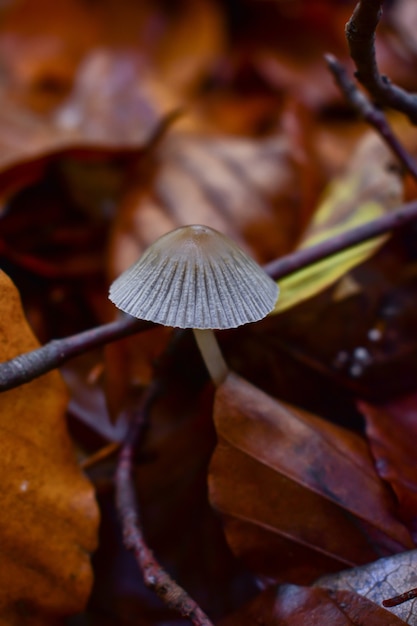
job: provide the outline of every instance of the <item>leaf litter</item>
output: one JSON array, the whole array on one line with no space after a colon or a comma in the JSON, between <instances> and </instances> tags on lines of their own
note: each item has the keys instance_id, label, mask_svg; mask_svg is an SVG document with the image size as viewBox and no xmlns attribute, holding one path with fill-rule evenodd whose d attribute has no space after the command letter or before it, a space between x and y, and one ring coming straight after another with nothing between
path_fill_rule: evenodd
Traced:
<instances>
[{"instance_id":1,"label":"leaf litter","mask_svg":"<svg viewBox=\"0 0 417 626\"><path fill-rule=\"evenodd\" d=\"M106 283L135 259L160 234L185 223L203 221L226 232L262 262L373 217L397 205L403 189L398 169L388 167L381 145L346 167L354 137L363 135L363 127L347 117L338 126L331 117L347 113L320 62L324 43L344 56L343 26L350 8L325 2L273 3L243 2L238 17L231 2L181 1L173 12L165 3L88 3L66 0L57 12L54 3L23 1L1 9L0 60L4 76L0 126L2 207L0 245L2 262L19 287L28 317L43 340L84 329L114 316L106 301ZM375 242L352 257L327 260L318 278L292 277L296 284L287 310L257 326L220 337L229 363L249 380L237 382L229 396L220 388L216 402L217 444L211 424L212 394L192 343L184 339L166 399L156 407L144 449L137 459L137 484L151 545L199 601L220 618L230 612L230 624L265 623L398 624L389 612L356 595L360 586L332 592L287 584L310 584L318 575L372 560L378 571L411 551L412 507L407 498L415 476L408 469L407 437L389 437L391 420L399 418L392 403L377 408L374 396L391 395L396 383L413 393L412 293L412 234L394 238L377 252ZM69 365L71 431L83 457L123 435L120 425L112 429L108 420L134 406L152 376L152 365L168 339L157 330L92 355ZM86 619L100 624L104 613L108 623L178 623L142 589L136 570L124 555L111 504L112 459L91 469L104 517L95 569L96 581ZM260 575L287 583L260 595L239 615L232 612L256 593ZM383 28L380 48L395 80L400 64ZM183 113L155 146L148 142L168 114L180 107ZM238 561L225 543L221 523L208 506L205 485L211 453L210 497L222 514L227 539ZM351 373L359 348L367 349L374 359L356 379ZM91 580L72 599L72 608L62 599L56 613L80 611ZM68 484L55 472L62 493L92 493L87 482ZM368 447L355 403L358 396L367 419ZM51 442L48 446L60 468L62 448ZM323 202L318 199L338 167L339 180L332 183ZM57 382L59 396L61 429L65 392ZM26 401L48 415L39 402L38 393ZM372 329L384 340L365 342ZM397 306L398 317L386 316L387 306ZM347 353L346 364L335 365L338 354ZM403 574L411 568L404 560L397 570ZM284 442L282 449L272 444L272 436ZM241 415L239 424L229 424L234 414ZM91 371L103 372L93 384ZM16 346L20 352L35 344ZM347 428L329 424L323 416Z\"/></svg>"},{"instance_id":2,"label":"leaf litter","mask_svg":"<svg viewBox=\"0 0 417 626\"><path fill-rule=\"evenodd\" d=\"M344 563L351 565L372 561L378 555L395 553L413 545L410 534L395 518L395 503L376 473L365 442L358 436L298 410L273 400L233 374L217 390L214 413L218 442L212 458L209 475L210 498L213 505L225 517L225 529L229 544L237 555L248 562L252 569L270 578L301 583L314 579L322 567L337 569Z\"/></svg>"},{"instance_id":3,"label":"leaf litter","mask_svg":"<svg viewBox=\"0 0 417 626\"><path fill-rule=\"evenodd\" d=\"M413 550L390 557L378 560L368 565L340 572L331 576L326 576L316 581L315 586L336 590L342 590L353 591L380 605L385 600L404 593L417 586L416 564L417 552ZM416 600L410 600L397 606L386 609L411 626L417 624L417 607Z\"/></svg>"}]
</instances>

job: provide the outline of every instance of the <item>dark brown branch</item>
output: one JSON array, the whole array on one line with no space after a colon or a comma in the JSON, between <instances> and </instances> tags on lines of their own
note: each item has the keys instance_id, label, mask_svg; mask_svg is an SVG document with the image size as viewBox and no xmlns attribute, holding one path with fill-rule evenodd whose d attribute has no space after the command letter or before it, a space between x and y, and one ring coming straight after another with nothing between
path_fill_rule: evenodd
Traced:
<instances>
[{"instance_id":1,"label":"dark brown branch","mask_svg":"<svg viewBox=\"0 0 417 626\"><path fill-rule=\"evenodd\" d=\"M417 94L411 94L390 82L388 78L379 74L375 52L375 32L382 14L382 0L361 0L356 6L351 17L346 26L346 36L352 58L357 68L356 75L359 82L363 85L378 104L390 107L406 114L413 124L417 124Z\"/></svg>"},{"instance_id":2,"label":"dark brown branch","mask_svg":"<svg viewBox=\"0 0 417 626\"><path fill-rule=\"evenodd\" d=\"M352 80L350 80L348 73L341 63L333 56L333 55L327 54L325 58L329 68L346 99L362 118L374 128L396 156L413 177L417 180L417 164L395 135L388 122L382 110L373 105L363 92L359 90Z\"/></svg>"},{"instance_id":3,"label":"dark brown branch","mask_svg":"<svg viewBox=\"0 0 417 626\"><path fill-rule=\"evenodd\" d=\"M138 320L126 315L115 321L71 336L66 338L52 341L39 348L11 359L0 364L0 392L19 386L32 380L53 369L58 367L71 358L91 349L152 327L152 323Z\"/></svg>"},{"instance_id":4,"label":"dark brown branch","mask_svg":"<svg viewBox=\"0 0 417 626\"><path fill-rule=\"evenodd\" d=\"M59 366L71 358L93 348L152 327L151 323L129 318L123 318L117 321L62 339L52 341L42 347L0 364L0 391L4 391L14 388L31 380ZM269 275L276 280L310 265L343 250L388 232L396 230L417 219L417 200L401 207L397 210L370 222L311 247L296 251L286 256L269 263L264 268Z\"/></svg>"},{"instance_id":5,"label":"dark brown branch","mask_svg":"<svg viewBox=\"0 0 417 626\"><path fill-rule=\"evenodd\" d=\"M116 503L123 529L123 536L125 547L133 552L142 573L145 585L156 593L168 608L189 619L194 626L213 626L210 620L191 597L162 568L155 558L153 553L146 544L141 526L139 510L132 476L133 472L133 458L135 450L148 420L149 410L158 392L157 383L150 387L141 409L137 411L128 438L121 451L116 472Z\"/></svg>"}]
</instances>

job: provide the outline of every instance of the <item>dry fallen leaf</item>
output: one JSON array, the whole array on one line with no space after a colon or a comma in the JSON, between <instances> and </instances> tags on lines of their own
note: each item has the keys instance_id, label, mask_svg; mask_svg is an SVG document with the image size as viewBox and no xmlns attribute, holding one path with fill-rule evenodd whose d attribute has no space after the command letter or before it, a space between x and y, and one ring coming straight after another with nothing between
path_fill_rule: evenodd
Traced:
<instances>
[{"instance_id":1,"label":"dry fallen leaf","mask_svg":"<svg viewBox=\"0 0 417 626\"><path fill-rule=\"evenodd\" d=\"M115 0L93 4L75 0L61 0L58 11L54 0L23 0L0 7L0 66L9 91L18 102L27 108L41 112L49 111L63 99L68 91L78 67L91 52L104 48L140 52L144 64L152 66L154 74L159 76L175 92L192 92L196 82L206 75L224 46L223 17L216 4L210 0L184 0L172 10L170 6L148 0L121 3Z\"/></svg>"},{"instance_id":2,"label":"dry fallen leaf","mask_svg":"<svg viewBox=\"0 0 417 626\"><path fill-rule=\"evenodd\" d=\"M375 472L372 460L364 440L355 434L328 423L315 416L276 401L234 374L230 374L217 391L214 412L218 443L210 464L209 485L211 503L224 517L226 537L234 553L245 559L252 569L275 579L304 583L310 581L320 571L334 571L346 564L360 564L412 547L411 537L405 528L393 515L394 500Z\"/></svg>"},{"instance_id":3,"label":"dry fallen leaf","mask_svg":"<svg viewBox=\"0 0 417 626\"><path fill-rule=\"evenodd\" d=\"M277 587L273 587L262 593L251 602L236 613L221 622L220 626L252 626L256 624L262 626L304 626L308 625L327 626L401 626L404 622L370 601L354 593L347 591L333 591L325 589L302 587L291 585L284 585Z\"/></svg>"},{"instance_id":4,"label":"dry fallen leaf","mask_svg":"<svg viewBox=\"0 0 417 626\"><path fill-rule=\"evenodd\" d=\"M407 592L417 586L417 551L413 550L375 561L374 563L320 578L314 585L336 591L342 590L353 591L380 605L383 601ZM417 626L417 600L413 599L393 607L387 607L386 610L397 616L411 626Z\"/></svg>"},{"instance_id":5,"label":"dry fallen leaf","mask_svg":"<svg viewBox=\"0 0 417 626\"><path fill-rule=\"evenodd\" d=\"M77 71L71 91L63 102L46 115L41 115L15 102L7 89L0 89L0 190L1 194L10 193L39 178L44 174L46 165L58 157L72 156L80 160L79 168L82 172L90 160L101 162L124 154L138 158L142 149L160 128L163 121L178 108L181 100L160 81L145 64L139 53L99 48L86 56Z\"/></svg>"},{"instance_id":6,"label":"dry fallen leaf","mask_svg":"<svg viewBox=\"0 0 417 626\"><path fill-rule=\"evenodd\" d=\"M96 548L98 512L92 487L78 468L65 423L67 392L59 374L55 371L16 389L0 394L0 473L1 477L0 506L2 513L0 521L0 624L6 626L26 624L42 625L83 610L93 582L89 554ZM23 315L17 290L5 274L0 272L0 307L1 311L0 342L0 360L6 360L26 351L39 347Z\"/></svg>"},{"instance_id":7,"label":"dry fallen leaf","mask_svg":"<svg viewBox=\"0 0 417 626\"><path fill-rule=\"evenodd\" d=\"M76 0L63 0L57 12L55 3L50 0L24 0L0 9L0 67L2 74L0 117L0 191L10 193L39 178L44 171L45 159L69 149L101 151L116 148L140 148L159 124L161 109L166 112L191 97L198 83L216 61L219 51L224 45L223 23L219 10L211 0L185 0L174 12L151 1L123 4L113 1L88 6Z\"/></svg>"},{"instance_id":8,"label":"dry fallen leaf","mask_svg":"<svg viewBox=\"0 0 417 626\"><path fill-rule=\"evenodd\" d=\"M361 401L358 405L366 420L366 432L375 461L376 468L380 476L390 484L399 502L399 514L410 529L415 539L417 539L417 469L415 461L415 444L417 433L417 394L412 394L405 397L395 399L385 405L374 405Z\"/></svg>"},{"instance_id":9,"label":"dry fallen leaf","mask_svg":"<svg viewBox=\"0 0 417 626\"><path fill-rule=\"evenodd\" d=\"M215 135L208 133L186 132L174 129L163 142L155 157L157 166L147 181L138 179L123 203L116 218L112 243L110 272L113 278L130 266L156 238L177 227L193 223L205 224L230 236L261 262L267 262L292 248L302 223L306 190L300 182L303 178L303 169L294 153L294 146L287 136L281 135L258 140Z\"/></svg>"},{"instance_id":10,"label":"dry fallen leaf","mask_svg":"<svg viewBox=\"0 0 417 626\"><path fill-rule=\"evenodd\" d=\"M164 116L179 107L180 100L158 79L146 65L140 55L131 51L116 51L104 48L96 50L87 56L78 69L72 92L64 103L51 114L50 132L64 139L66 134L73 144L96 147L137 148L146 143Z\"/></svg>"},{"instance_id":11,"label":"dry fallen leaf","mask_svg":"<svg viewBox=\"0 0 417 626\"><path fill-rule=\"evenodd\" d=\"M309 107L318 109L335 99L337 91L323 62L323 49L346 55L346 48L343 29L349 15L350 7L342 3L336 3L326 0L311 2L293 0L289 6L287 2L244 2L241 11L245 19L240 19L238 24L240 37L235 48L240 46L246 56L248 44L252 52L250 58L268 83L279 92L290 93Z\"/></svg>"},{"instance_id":12,"label":"dry fallen leaf","mask_svg":"<svg viewBox=\"0 0 417 626\"><path fill-rule=\"evenodd\" d=\"M368 133L360 141L343 174L331 182L298 248L304 248L317 244L377 218L394 209L401 203L403 192L402 172L396 159L388 148L376 134ZM347 274L352 269L372 256L389 237L383 236L345 250L283 278L280 282L281 296L277 302L275 312L282 312L319 293Z\"/></svg>"}]
</instances>

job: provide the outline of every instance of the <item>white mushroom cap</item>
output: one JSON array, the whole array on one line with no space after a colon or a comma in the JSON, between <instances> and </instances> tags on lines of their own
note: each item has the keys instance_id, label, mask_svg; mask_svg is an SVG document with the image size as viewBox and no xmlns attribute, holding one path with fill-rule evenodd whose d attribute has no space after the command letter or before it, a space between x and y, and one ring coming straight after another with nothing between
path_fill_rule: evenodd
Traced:
<instances>
[{"instance_id":1,"label":"white mushroom cap","mask_svg":"<svg viewBox=\"0 0 417 626\"><path fill-rule=\"evenodd\" d=\"M118 308L135 317L171 327L205 329L221 329L232 328L262 319L274 308L279 292L278 286L253 259L249 258L234 242L224 235L206 226L190 225L171 231L154 242L139 260L118 277L110 287L109 298Z\"/></svg>"}]
</instances>

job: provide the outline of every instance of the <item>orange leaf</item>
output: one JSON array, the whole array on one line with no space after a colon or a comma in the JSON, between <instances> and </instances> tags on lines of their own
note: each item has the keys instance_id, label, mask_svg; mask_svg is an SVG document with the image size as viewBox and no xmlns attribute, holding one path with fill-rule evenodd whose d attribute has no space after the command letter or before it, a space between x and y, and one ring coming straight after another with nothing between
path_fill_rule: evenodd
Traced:
<instances>
[{"instance_id":1,"label":"orange leaf","mask_svg":"<svg viewBox=\"0 0 417 626\"><path fill-rule=\"evenodd\" d=\"M78 468L64 420L67 398L67 392L59 374L55 371L19 388L0 394L0 473L2 481L0 495L0 625L41 624L82 610L90 592L92 577L89 554L96 546L98 512L92 487ZM26 351L34 349L39 346L23 315L18 294L14 286L4 273L0 273L0 360L6 360Z\"/></svg>"},{"instance_id":2,"label":"orange leaf","mask_svg":"<svg viewBox=\"0 0 417 626\"><path fill-rule=\"evenodd\" d=\"M233 551L246 560L253 569L274 578L305 582L324 572L337 570L344 566L369 562L382 555L392 554L413 545L406 528L392 515L393 499L376 474L366 444L359 436L293 407L279 403L232 373L217 391L214 412L215 422L219 440L211 462L209 481L211 502L224 516L227 539Z\"/></svg>"}]
</instances>

